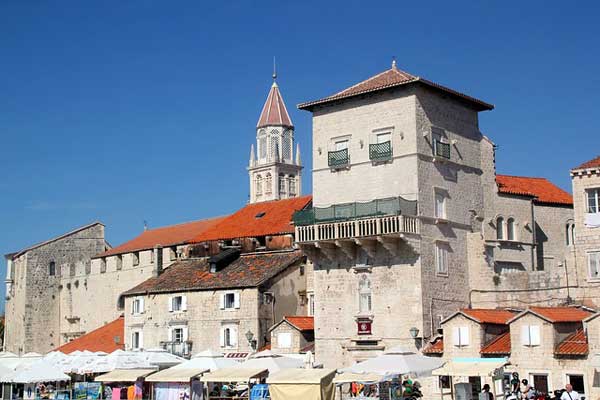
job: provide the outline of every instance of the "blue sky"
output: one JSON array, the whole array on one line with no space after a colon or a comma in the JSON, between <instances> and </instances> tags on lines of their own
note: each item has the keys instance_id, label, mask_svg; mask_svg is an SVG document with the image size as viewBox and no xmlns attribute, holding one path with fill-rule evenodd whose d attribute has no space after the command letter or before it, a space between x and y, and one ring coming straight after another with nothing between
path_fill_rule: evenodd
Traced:
<instances>
[{"instance_id":1,"label":"blue sky","mask_svg":"<svg viewBox=\"0 0 600 400\"><path fill-rule=\"evenodd\" d=\"M140 233L145 219L153 227L228 213L242 206L248 197L247 161L257 119L271 83L272 56L277 56L281 90L295 124L306 167L304 193L310 192L310 113L295 110L296 103L325 96L388 68L394 55L400 68L495 104L495 110L481 114L481 130L498 144L497 165L501 173L547 177L570 191L569 169L600 153L597 122L600 82L598 3L578 2L576 7L566 7L564 2L368 2L360 1L246 2L150 1L62 2L8 0L0 2L0 129L2 152L0 163L0 254L8 253L95 220L105 222L108 241L116 245Z\"/></svg>"}]
</instances>

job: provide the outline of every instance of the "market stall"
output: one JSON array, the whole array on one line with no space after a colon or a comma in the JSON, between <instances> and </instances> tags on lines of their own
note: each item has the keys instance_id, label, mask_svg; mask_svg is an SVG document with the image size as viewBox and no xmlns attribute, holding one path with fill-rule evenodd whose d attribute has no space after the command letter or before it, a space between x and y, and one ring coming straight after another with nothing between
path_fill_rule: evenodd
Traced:
<instances>
[{"instance_id":1,"label":"market stall","mask_svg":"<svg viewBox=\"0 0 600 400\"><path fill-rule=\"evenodd\" d=\"M304 367L304 360L296 358L288 357L279 354L275 354L268 350L254 354L243 362L236 365L232 368L251 369L267 369L271 373L277 372L283 369L298 369Z\"/></svg>"},{"instance_id":2,"label":"market stall","mask_svg":"<svg viewBox=\"0 0 600 400\"><path fill-rule=\"evenodd\" d=\"M506 358L454 358L446 363L440 368L431 372L435 376L447 376L449 380L450 393L448 393L452 399L459 398L465 398L466 393L468 397L473 391L471 382L462 382L453 384L454 378L474 378L487 379L491 380L490 385L494 398L497 398L497 392L500 392L500 396L503 396L501 384L504 376L504 367L510 364ZM440 394L441 399L443 400L446 393L442 390Z\"/></svg>"},{"instance_id":3,"label":"market stall","mask_svg":"<svg viewBox=\"0 0 600 400\"><path fill-rule=\"evenodd\" d=\"M116 369L95 378L95 382L101 382L105 384L104 389L103 398L115 400L128 399L134 398L137 399L146 399L150 397L149 385L144 380L145 377L157 371L155 369Z\"/></svg>"},{"instance_id":4,"label":"market stall","mask_svg":"<svg viewBox=\"0 0 600 400\"><path fill-rule=\"evenodd\" d=\"M334 386L333 381L336 371L332 369L285 369L269 376L267 382L271 400L333 400L335 396Z\"/></svg>"},{"instance_id":5,"label":"market stall","mask_svg":"<svg viewBox=\"0 0 600 400\"><path fill-rule=\"evenodd\" d=\"M248 399L250 391L255 384L264 382L269 373L268 369L264 368L251 368L229 367L202 375L200 381L207 384L208 400Z\"/></svg>"},{"instance_id":6,"label":"market stall","mask_svg":"<svg viewBox=\"0 0 600 400\"><path fill-rule=\"evenodd\" d=\"M70 393L69 383L71 378L57 369L55 365L47 361L38 358L37 361L30 363L26 362L16 367L14 371L2 376L0 380L11 385L9 393L14 394L19 398L26 399L31 399L66 398Z\"/></svg>"},{"instance_id":7,"label":"market stall","mask_svg":"<svg viewBox=\"0 0 600 400\"><path fill-rule=\"evenodd\" d=\"M210 370L203 368L176 368L172 367L155 373L146 377L145 381L151 383L151 391L155 400L183 399L199 400L203 400L203 384L199 381L198 376Z\"/></svg>"}]
</instances>

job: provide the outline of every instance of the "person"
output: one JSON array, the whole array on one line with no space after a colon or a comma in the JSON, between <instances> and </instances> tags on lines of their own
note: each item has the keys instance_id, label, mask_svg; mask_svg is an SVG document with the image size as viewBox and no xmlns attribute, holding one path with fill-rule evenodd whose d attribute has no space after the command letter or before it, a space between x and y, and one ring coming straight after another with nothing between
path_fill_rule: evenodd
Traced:
<instances>
[{"instance_id":1,"label":"person","mask_svg":"<svg viewBox=\"0 0 600 400\"><path fill-rule=\"evenodd\" d=\"M534 399L536 395L536 392L534 388L529 384L527 379L523 379L521 382L523 387L522 391L521 391L523 400L524 399Z\"/></svg>"},{"instance_id":2,"label":"person","mask_svg":"<svg viewBox=\"0 0 600 400\"><path fill-rule=\"evenodd\" d=\"M485 383L482 389L482 396L479 398L482 398L484 400L494 400L494 396L493 395L490 391L490 385Z\"/></svg>"},{"instance_id":3,"label":"person","mask_svg":"<svg viewBox=\"0 0 600 400\"><path fill-rule=\"evenodd\" d=\"M561 396L561 400L580 400L580 396L578 392L574 391L572 385L568 383L565 387L565 391L563 392Z\"/></svg>"}]
</instances>

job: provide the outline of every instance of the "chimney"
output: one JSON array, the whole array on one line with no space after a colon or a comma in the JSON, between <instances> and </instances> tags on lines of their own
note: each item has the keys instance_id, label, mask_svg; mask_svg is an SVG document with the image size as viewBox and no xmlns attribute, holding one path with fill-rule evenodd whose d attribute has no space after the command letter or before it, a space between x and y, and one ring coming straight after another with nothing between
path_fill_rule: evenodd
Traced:
<instances>
[{"instance_id":1,"label":"chimney","mask_svg":"<svg viewBox=\"0 0 600 400\"><path fill-rule=\"evenodd\" d=\"M163 265L163 249L161 245L156 245L153 250L154 252L154 260L155 260L153 272L153 276L157 277L158 276L162 273Z\"/></svg>"}]
</instances>

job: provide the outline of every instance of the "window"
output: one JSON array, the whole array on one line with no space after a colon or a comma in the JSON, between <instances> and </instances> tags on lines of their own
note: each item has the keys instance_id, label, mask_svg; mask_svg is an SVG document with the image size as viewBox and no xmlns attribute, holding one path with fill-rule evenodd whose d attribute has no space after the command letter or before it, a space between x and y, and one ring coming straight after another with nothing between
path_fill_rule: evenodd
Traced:
<instances>
[{"instance_id":1,"label":"window","mask_svg":"<svg viewBox=\"0 0 600 400\"><path fill-rule=\"evenodd\" d=\"M131 348L134 349L139 349L143 348L143 333L140 331L136 331L132 332Z\"/></svg>"},{"instance_id":2,"label":"window","mask_svg":"<svg viewBox=\"0 0 600 400\"><path fill-rule=\"evenodd\" d=\"M548 394L548 375L542 374L532 374L531 377L530 381L532 381L533 385L534 388L540 392Z\"/></svg>"},{"instance_id":3,"label":"window","mask_svg":"<svg viewBox=\"0 0 600 400\"><path fill-rule=\"evenodd\" d=\"M566 241L567 246L571 246L574 245L575 233L575 225L573 222L569 222L565 225L565 229Z\"/></svg>"},{"instance_id":4,"label":"window","mask_svg":"<svg viewBox=\"0 0 600 400\"><path fill-rule=\"evenodd\" d=\"M440 190L435 190L435 206L434 213L436 218L445 219L446 219L446 196L444 192Z\"/></svg>"},{"instance_id":5,"label":"window","mask_svg":"<svg viewBox=\"0 0 600 400\"><path fill-rule=\"evenodd\" d=\"M370 160L375 161L386 161L390 159L392 155L391 134L390 132L384 132L376 134L375 133L375 137L371 139L371 143L369 146L369 154Z\"/></svg>"},{"instance_id":6,"label":"window","mask_svg":"<svg viewBox=\"0 0 600 400\"><path fill-rule=\"evenodd\" d=\"M288 332L281 332L277 334L277 344L279 348L291 348L292 346L292 333Z\"/></svg>"},{"instance_id":7,"label":"window","mask_svg":"<svg viewBox=\"0 0 600 400\"><path fill-rule=\"evenodd\" d=\"M496 236L498 240L504 240L504 218L502 217L498 217L496 221Z\"/></svg>"},{"instance_id":8,"label":"window","mask_svg":"<svg viewBox=\"0 0 600 400\"><path fill-rule=\"evenodd\" d=\"M56 274L56 265L54 261L51 261L49 264L49 269L48 267L49 275L51 276L55 276Z\"/></svg>"},{"instance_id":9,"label":"window","mask_svg":"<svg viewBox=\"0 0 600 400\"><path fill-rule=\"evenodd\" d=\"M139 252L133 252L132 255L132 265L135 266L139 265Z\"/></svg>"},{"instance_id":10,"label":"window","mask_svg":"<svg viewBox=\"0 0 600 400\"><path fill-rule=\"evenodd\" d=\"M172 341L178 343L180 343L184 341L184 329L180 327L178 328L173 328L172 331Z\"/></svg>"},{"instance_id":11,"label":"window","mask_svg":"<svg viewBox=\"0 0 600 400\"><path fill-rule=\"evenodd\" d=\"M308 315L313 316L314 316L315 306L315 297L314 293L309 293L308 296Z\"/></svg>"},{"instance_id":12,"label":"window","mask_svg":"<svg viewBox=\"0 0 600 400\"><path fill-rule=\"evenodd\" d=\"M461 347L468 346L470 343L469 327L467 326L461 326L459 327L453 327L453 345L457 347Z\"/></svg>"},{"instance_id":13,"label":"window","mask_svg":"<svg viewBox=\"0 0 600 400\"><path fill-rule=\"evenodd\" d=\"M272 177L270 173L267 173L265 181L265 188L264 192L267 194L273 193L272 192Z\"/></svg>"},{"instance_id":14,"label":"window","mask_svg":"<svg viewBox=\"0 0 600 400\"><path fill-rule=\"evenodd\" d=\"M590 189L586 190L587 204L587 212L590 213L600 213L600 188L593 188L595 189Z\"/></svg>"},{"instance_id":15,"label":"window","mask_svg":"<svg viewBox=\"0 0 600 400\"><path fill-rule=\"evenodd\" d=\"M286 180L284 175L280 173L278 182L279 194L286 193Z\"/></svg>"},{"instance_id":16,"label":"window","mask_svg":"<svg viewBox=\"0 0 600 400\"><path fill-rule=\"evenodd\" d=\"M290 175L288 179L288 181L289 193L290 197L294 197L297 193L296 186L296 180L294 175Z\"/></svg>"},{"instance_id":17,"label":"window","mask_svg":"<svg viewBox=\"0 0 600 400\"><path fill-rule=\"evenodd\" d=\"M171 247L170 246L169 252L171 262L172 261L177 260L177 247L175 246Z\"/></svg>"},{"instance_id":18,"label":"window","mask_svg":"<svg viewBox=\"0 0 600 400\"><path fill-rule=\"evenodd\" d=\"M445 137L444 137L439 133L432 133L433 143L433 151L434 157L442 157L447 159L451 159L450 150L450 145Z\"/></svg>"},{"instance_id":19,"label":"window","mask_svg":"<svg viewBox=\"0 0 600 400\"><path fill-rule=\"evenodd\" d=\"M372 296L370 280L368 278L366 274L362 274L359 283L359 313L362 314L370 313L372 310Z\"/></svg>"},{"instance_id":20,"label":"window","mask_svg":"<svg viewBox=\"0 0 600 400\"><path fill-rule=\"evenodd\" d=\"M230 310L234 309L238 309L240 308L240 304L239 293L237 292L228 292L221 295L221 301L220 308L223 309Z\"/></svg>"},{"instance_id":21,"label":"window","mask_svg":"<svg viewBox=\"0 0 600 400\"><path fill-rule=\"evenodd\" d=\"M272 129L270 139L271 137L271 150L270 154L271 158L279 159L280 144L279 141L279 135L277 130L273 130Z\"/></svg>"},{"instance_id":22,"label":"window","mask_svg":"<svg viewBox=\"0 0 600 400\"><path fill-rule=\"evenodd\" d=\"M436 243L436 254L435 252L436 260L436 270L437 274L444 275L448 275L448 246L443 243Z\"/></svg>"},{"instance_id":23,"label":"window","mask_svg":"<svg viewBox=\"0 0 600 400\"><path fill-rule=\"evenodd\" d=\"M541 342L540 337L540 325L523 325L521 331L521 335L522 345L530 347L535 346L539 346Z\"/></svg>"},{"instance_id":24,"label":"window","mask_svg":"<svg viewBox=\"0 0 600 400\"><path fill-rule=\"evenodd\" d=\"M332 146L331 146L333 150L328 152L328 164L330 167L343 166L347 165L349 162L349 152L348 150L349 140L347 139L333 141Z\"/></svg>"},{"instance_id":25,"label":"window","mask_svg":"<svg viewBox=\"0 0 600 400\"><path fill-rule=\"evenodd\" d=\"M573 386L573 390L579 393L580 395L585 393L584 375L580 374L568 374L567 377L569 383Z\"/></svg>"},{"instance_id":26,"label":"window","mask_svg":"<svg viewBox=\"0 0 600 400\"><path fill-rule=\"evenodd\" d=\"M256 193L257 195L261 195L262 193L262 176L257 174L255 183L256 185Z\"/></svg>"},{"instance_id":27,"label":"window","mask_svg":"<svg viewBox=\"0 0 600 400\"><path fill-rule=\"evenodd\" d=\"M592 279L600 279L600 251L596 251L598 252L592 252L588 253L588 264L589 278Z\"/></svg>"},{"instance_id":28,"label":"window","mask_svg":"<svg viewBox=\"0 0 600 400\"><path fill-rule=\"evenodd\" d=\"M339 140L335 142L334 143L334 150L336 151L343 150L347 150L349 141L348 139L343 139L345 140Z\"/></svg>"},{"instance_id":29,"label":"window","mask_svg":"<svg viewBox=\"0 0 600 400\"><path fill-rule=\"evenodd\" d=\"M169 311L172 312L186 311L187 309L187 303L186 296L175 296L170 298L169 307Z\"/></svg>"},{"instance_id":30,"label":"window","mask_svg":"<svg viewBox=\"0 0 600 400\"><path fill-rule=\"evenodd\" d=\"M258 143L259 149L258 148L259 158L261 159L265 159L267 155L267 141L266 132L262 129L259 133L259 139Z\"/></svg>"},{"instance_id":31,"label":"window","mask_svg":"<svg viewBox=\"0 0 600 400\"><path fill-rule=\"evenodd\" d=\"M286 160L291 160L291 155L292 137L291 130L284 130L283 135L282 141L282 145L283 159Z\"/></svg>"},{"instance_id":32,"label":"window","mask_svg":"<svg viewBox=\"0 0 600 400\"><path fill-rule=\"evenodd\" d=\"M507 240L513 241L516 240L516 235L515 222L514 218L508 218L507 223Z\"/></svg>"},{"instance_id":33,"label":"window","mask_svg":"<svg viewBox=\"0 0 600 400\"><path fill-rule=\"evenodd\" d=\"M155 252L154 250L150 250L150 263L154 263L155 261Z\"/></svg>"},{"instance_id":34,"label":"window","mask_svg":"<svg viewBox=\"0 0 600 400\"><path fill-rule=\"evenodd\" d=\"M392 141L391 140L391 134L390 132L386 132L384 133L380 133L376 134L376 142L377 144L381 144Z\"/></svg>"},{"instance_id":35,"label":"window","mask_svg":"<svg viewBox=\"0 0 600 400\"><path fill-rule=\"evenodd\" d=\"M229 348L233 348L237 347L238 339L238 326L233 324L229 325L225 325L221 327L220 343L221 347Z\"/></svg>"},{"instance_id":36,"label":"window","mask_svg":"<svg viewBox=\"0 0 600 400\"><path fill-rule=\"evenodd\" d=\"M74 277L76 274L76 267L75 263L71 263L69 266L69 273L70 277Z\"/></svg>"},{"instance_id":37,"label":"window","mask_svg":"<svg viewBox=\"0 0 600 400\"><path fill-rule=\"evenodd\" d=\"M122 255L118 255L115 257L116 263L116 270L121 270L122 268Z\"/></svg>"},{"instance_id":38,"label":"window","mask_svg":"<svg viewBox=\"0 0 600 400\"><path fill-rule=\"evenodd\" d=\"M132 314L140 314L144 312L144 299L140 297L138 298L134 298L132 305Z\"/></svg>"}]
</instances>

